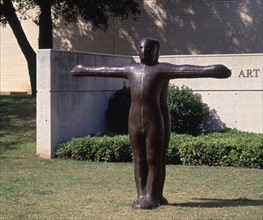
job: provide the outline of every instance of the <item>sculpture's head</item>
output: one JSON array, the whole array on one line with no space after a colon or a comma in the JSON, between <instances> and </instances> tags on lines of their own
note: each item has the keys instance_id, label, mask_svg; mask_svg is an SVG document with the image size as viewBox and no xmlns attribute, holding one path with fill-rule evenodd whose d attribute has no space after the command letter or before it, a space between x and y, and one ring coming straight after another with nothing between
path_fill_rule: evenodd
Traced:
<instances>
[{"instance_id":1,"label":"sculpture's head","mask_svg":"<svg viewBox=\"0 0 263 220\"><path fill-rule=\"evenodd\" d=\"M154 39L150 38L144 38L140 41L139 48L139 54L141 62L141 63L149 65L153 65L157 63L158 63L158 61L160 50L160 45L158 41Z\"/></svg>"}]
</instances>

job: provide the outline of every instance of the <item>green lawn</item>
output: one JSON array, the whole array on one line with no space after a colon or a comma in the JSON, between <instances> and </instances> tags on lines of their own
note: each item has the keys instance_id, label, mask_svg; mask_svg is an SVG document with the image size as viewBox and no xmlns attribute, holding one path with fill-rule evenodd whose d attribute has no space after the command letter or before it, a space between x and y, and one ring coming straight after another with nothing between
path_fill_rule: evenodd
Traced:
<instances>
[{"instance_id":1,"label":"green lawn","mask_svg":"<svg viewBox=\"0 0 263 220\"><path fill-rule=\"evenodd\" d=\"M30 97L0 97L0 144L1 149L0 162L1 167L0 174L0 219L136 219L236 219L240 220L247 219L252 220L262 219L263 213L263 171L259 169L250 169L227 167L188 166L177 166L171 165L167 166L167 178L165 186L165 194L170 204L153 210L132 210L131 204L136 194L133 176L133 163L104 163L54 159L49 161L35 157L35 99Z\"/></svg>"}]
</instances>

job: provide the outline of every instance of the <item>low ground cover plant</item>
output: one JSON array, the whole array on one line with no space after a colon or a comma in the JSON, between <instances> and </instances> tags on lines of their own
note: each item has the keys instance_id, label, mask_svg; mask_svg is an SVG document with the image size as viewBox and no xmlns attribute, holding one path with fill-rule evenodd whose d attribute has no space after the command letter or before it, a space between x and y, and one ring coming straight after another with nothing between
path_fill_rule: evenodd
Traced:
<instances>
[{"instance_id":1,"label":"low ground cover plant","mask_svg":"<svg viewBox=\"0 0 263 220\"><path fill-rule=\"evenodd\" d=\"M214 132L204 135L195 136L184 134L178 134L172 133L167 153L167 164L173 164L198 165L221 166L236 166L252 168L263 168L263 135L259 134L244 132L233 129L227 129L226 131L220 132ZM79 160L114 162L129 162L133 160L131 148L128 137L128 135L105 135L101 136L90 136L82 138L75 138L68 142L59 145L56 155L59 158L69 158Z\"/></svg>"}]
</instances>

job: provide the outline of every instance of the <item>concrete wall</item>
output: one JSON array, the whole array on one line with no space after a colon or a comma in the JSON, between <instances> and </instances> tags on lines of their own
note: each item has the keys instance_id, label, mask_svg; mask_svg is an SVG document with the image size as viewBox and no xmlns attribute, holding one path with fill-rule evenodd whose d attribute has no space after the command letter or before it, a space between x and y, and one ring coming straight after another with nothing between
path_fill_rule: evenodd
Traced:
<instances>
[{"instance_id":1,"label":"concrete wall","mask_svg":"<svg viewBox=\"0 0 263 220\"><path fill-rule=\"evenodd\" d=\"M212 118L210 118L207 122L211 130L211 125L217 128L226 126L232 128L236 128L240 130L252 132L263 133L263 64L263 54L248 54L246 55L205 55L183 56L163 56L160 58L160 62L167 62L177 64L209 65L212 64L223 64L232 70L232 76L227 79L180 79L172 80L171 83L180 86L185 85L202 95L203 100L210 108L215 110ZM213 121L218 123L212 124ZM205 128L207 128L206 123Z\"/></svg>"},{"instance_id":2,"label":"concrete wall","mask_svg":"<svg viewBox=\"0 0 263 220\"><path fill-rule=\"evenodd\" d=\"M98 65L118 65L130 63L133 59L130 57L124 56L104 55L72 52L49 50L40 50L37 55L38 62L37 63L37 149L37 155L44 158L49 158L53 157L58 144L69 140L73 137L82 136L86 136L92 133L104 132L106 128L105 125L105 113L108 101L113 92L121 88L126 80L124 79L111 79L91 77L77 78L72 77L69 72L75 65L79 64L95 66Z\"/></svg>"},{"instance_id":3,"label":"concrete wall","mask_svg":"<svg viewBox=\"0 0 263 220\"><path fill-rule=\"evenodd\" d=\"M132 62L135 60L139 61L138 57L121 56L72 52L49 50L40 50L38 54L37 101L37 153L40 157L51 158L57 148L58 144L69 140L73 137L82 136L87 136L88 134L105 132L106 128L105 121L105 113L107 106L109 97L117 90L121 88L127 81L123 79L97 78L93 77L75 78L70 75L70 71L76 64L92 65L123 65ZM202 95L203 101L208 104L213 114L204 122L204 130L221 129L226 127L235 128L245 131L263 133L263 124L262 117L263 105L262 101L263 93L262 66L263 54L251 54L249 55L210 55L182 56L160 56L160 62L167 62L177 64L208 65L213 64L223 64L232 70L232 76L227 79L179 79L171 80L171 83L181 87L184 85L189 87Z\"/></svg>"}]
</instances>

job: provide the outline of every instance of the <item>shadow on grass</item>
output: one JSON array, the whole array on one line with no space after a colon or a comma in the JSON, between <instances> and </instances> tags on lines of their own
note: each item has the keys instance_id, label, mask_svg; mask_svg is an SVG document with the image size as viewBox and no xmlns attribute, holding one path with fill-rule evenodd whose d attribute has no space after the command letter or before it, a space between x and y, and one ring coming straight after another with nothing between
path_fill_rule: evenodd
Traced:
<instances>
[{"instance_id":1,"label":"shadow on grass","mask_svg":"<svg viewBox=\"0 0 263 220\"><path fill-rule=\"evenodd\" d=\"M1 154L2 153L7 150L14 150L18 147L16 145L19 143L12 141L14 142L6 142L0 141L1 150L0 151L0 156ZM1 134L0 137L1 139Z\"/></svg>"},{"instance_id":2,"label":"shadow on grass","mask_svg":"<svg viewBox=\"0 0 263 220\"><path fill-rule=\"evenodd\" d=\"M36 101L35 97L29 96L1 96L0 99L0 156L4 151L11 150L15 150L23 144L31 143L35 141L35 132L36 126L35 122L36 114Z\"/></svg>"},{"instance_id":3,"label":"shadow on grass","mask_svg":"<svg viewBox=\"0 0 263 220\"><path fill-rule=\"evenodd\" d=\"M221 199L199 198L194 198L191 200L199 200L198 202L194 202L178 203L169 203L169 205L174 206L188 207L211 208L219 208L228 207L247 206L263 206L263 200L253 200L244 198L236 199Z\"/></svg>"}]
</instances>

